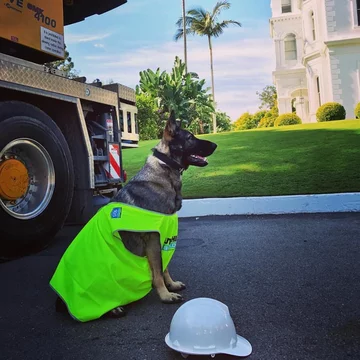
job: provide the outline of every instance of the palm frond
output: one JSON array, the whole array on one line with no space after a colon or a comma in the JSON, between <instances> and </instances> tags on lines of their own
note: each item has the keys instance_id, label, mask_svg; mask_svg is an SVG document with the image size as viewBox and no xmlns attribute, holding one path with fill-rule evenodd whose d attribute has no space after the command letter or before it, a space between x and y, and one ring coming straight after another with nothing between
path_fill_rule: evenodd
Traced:
<instances>
[{"instance_id":1,"label":"palm frond","mask_svg":"<svg viewBox=\"0 0 360 360\"><path fill-rule=\"evenodd\" d=\"M185 16L185 23L187 27L191 26L192 23L194 19L190 16ZM182 29L183 25L183 18L181 17L177 20L176 24L179 28L181 27Z\"/></svg>"},{"instance_id":2,"label":"palm frond","mask_svg":"<svg viewBox=\"0 0 360 360\"><path fill-rule=\"evenodd\" d=\"M223 22L221 23L223 27L227 27L229 25L236 25L240 27L243 25L240 22L232 20L223 20L225 21L221 21Z\"/></svg>"},{"instance_id":3,"label":"palm frond","mask_svg":"<svg viewBox=\"0 0 360 360\"><path fill-rule=\"evenodd\" d=\"M193 8L187 11L187 15L193 18L193 19L201 21L202 20L207 17L208 12L207 14L206 10L200 7L196 8Z\"/></svg>"},{"instance_id":4,"label":"palm frond","mask_svg":"<svg viewBox=\"0 0 360 360\"><path fill-rule=\"evenodd\" d=\"M188 73L191 77L192 78L197 78L198 80L199 76L197 73L193 72L190 72Z\"/></svg>"},{"instance_id":5,"label":"palm frond","mask_svg":"<svg viewBox=\"0 0 360 360\"><path fill-rule=\"evenodd\" d=\"M179 28L175 34L174 39L176 41L177 41L182 38L183 38L183 29L181 28ZM192 28L187 28L186 31L186 35L194 35L195 33L196 32L191 29Z\"/></svg>"},{"instance_id":6,"label":"palm frond","mask_svg":"<svg viewBox=\"0 0 360 360\"><path fill-rule=\"evenodd\" d=\"M181 17L180 17L175 24L176 24L177 27L182 27L183 22L183 18Z\"/></svg>"},{"instance_id":7,"label":"palm frond","mask_svg":"<svg viewBox=\"0 0 360 360\"><path fill-rule=\"evenodd\" d=\"M211 17L213 20L214 21L221 12L223 10L229 9L231 5L228 1L224 0L225 1L218 1L214 8L213 8L212 12Z\"/></svg>"},{"instance_id":8,"label":"palm frond","mask_svg":"<svg viewBox=\"0 0 360 360\"><path fill-rule=\"evenodd\" d=\"M203 18L205 19L199 20L194 19L190 27L194 34L196 34L200 36L209 35L207 34L211 33L211 29L212 27L211 22L208 21L208 18Z\"/></svg>"},{"instance_id":9,"label":"palm frond","mask_svg":"<svg viewBox=\"0 0 360 360\"><path fill-rule=\"evenodd\" d=\"M215 37L219 37L223 32L224 27L222 27L220 23L217 23L212 29L211 36L217 38Z\"/></svg>"},{"instance_id":10,"label":"palm frond","mask_svg":"<svg viewBox=\"0 0 360 360\"><path fill-rule=\"evenodd\" d=\"M174 40L177 41L182 38L183 38L184 34L183 29L181 28L179 28L176 32L174 36Z\"/></svg>"},{"instance_id":11,"label":"palm frond","mask_svg":"<svg viewBox=\"0 0 360 360\"><path fill-rule=\"evenodd\" d=\"M230 25L237 25L241 27L241 23L231 20L226 20L220 23L216 23L212 30L211 35L211 36L216 37L220 36L223 32L223 30L229 26Z\"/></svg>"}]
</instances>

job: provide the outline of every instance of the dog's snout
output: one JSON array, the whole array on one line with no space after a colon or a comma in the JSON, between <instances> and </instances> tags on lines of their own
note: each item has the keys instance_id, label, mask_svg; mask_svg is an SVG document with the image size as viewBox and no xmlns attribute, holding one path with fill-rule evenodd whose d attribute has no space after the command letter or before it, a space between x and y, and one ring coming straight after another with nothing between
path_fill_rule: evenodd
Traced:
<instances>
[{"instance_id":1,"label":"dog's snout","mask_svg":"<svg viewBox=\"0 0 360 360\"><path fill-rule=\"evenodd\" d=\"M207 155L209 155L213 154L217 147L217 144L212 142L209 142L209 146L208 148L209 154Z\"/></svg>"}]
</instances>

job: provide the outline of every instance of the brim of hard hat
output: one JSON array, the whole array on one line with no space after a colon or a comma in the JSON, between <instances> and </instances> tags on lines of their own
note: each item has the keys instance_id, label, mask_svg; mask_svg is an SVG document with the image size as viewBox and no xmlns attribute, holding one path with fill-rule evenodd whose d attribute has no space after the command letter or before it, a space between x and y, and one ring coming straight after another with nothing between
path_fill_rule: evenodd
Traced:
<instances>
[{"instance_id":1,"label":"brim of hard hat","mask_svg":"<svg viewBox=\"0 0 360 360\"><path fill-rule=\"evenodd\" d=\"M249 356L252 352L252 346L249 341L242 337L237 334L237 343L235 347L227 349L220 351L214 351L214 352L207 350L190 351L186 349L181 349L174 346L173 345L169 337L169 332L165 337L165 343L172 349L176 351L190 355L203 355L220 354L224 354L236 356L243 357Z\"/></svg>"},{"instance_id":2,"label":"brim of hard hat","mask_svg":"<svg viewBox=\"0 0 360 360\"><path fill-rule=\"evenodd\" d=\"M245 338L238 335L237 336L237 343L235 347L228 350L222 352L222 353L235 356L244 357L249 356L252 352L252 346L249 341L245 339Z\"/></svg>"}]
</instances>

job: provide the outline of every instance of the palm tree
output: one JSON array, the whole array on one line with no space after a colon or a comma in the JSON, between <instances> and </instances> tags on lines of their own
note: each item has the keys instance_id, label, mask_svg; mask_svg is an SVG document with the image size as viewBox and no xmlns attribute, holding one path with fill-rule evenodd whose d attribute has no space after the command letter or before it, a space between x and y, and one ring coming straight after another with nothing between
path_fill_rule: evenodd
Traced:
<instances>
[{"instance_id":1,"label":"palm tree","mask_svg":"<svg viewBox=\"0 0 360 360\"><path fill-rule=\"evenodd\" d=\"M212 37L219 37L229 25L236 25L241 27L241 23L233 20L225 20L218 23L218 17L222 10L229 9L231 5L228 1L218 1L211 12L207 11L200 7L188 10L186 16L180 18L177 22L178 29L175 35L175 42L184 36L184 27L185 29L185 37L187 34L192 35L207 36L209 45L210 55L211 76L212 90L212 99L215 105L214 77L212 43ZM213 112L213 132L216 133L216 116ZM185 21L186 28L183 26Z\"/></svg>"},{"instance_id":2,"label":"palm tree","mask_svg":"<svg viewBox=\"0 0 360 360\"><path fill-rule=\"evenodd\" d=\"M184 55L185 69L186 74L187 72L187 48L186 31L186 24L187 23L183 22L183 30L184 48ZM184 20L185 16L185 0L182 0L182 17Z\"/></svg>"}]
</instances>

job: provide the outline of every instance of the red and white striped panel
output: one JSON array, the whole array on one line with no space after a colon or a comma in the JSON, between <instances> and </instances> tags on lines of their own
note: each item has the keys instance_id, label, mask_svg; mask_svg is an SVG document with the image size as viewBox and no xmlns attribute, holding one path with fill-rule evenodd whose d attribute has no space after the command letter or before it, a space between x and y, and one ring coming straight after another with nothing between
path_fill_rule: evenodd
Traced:
<instances>
[{"instance_id":1,"label":"red and white striped panel","mask_svg":"<svg viewBox=\"0 0 360 360\"><path fill-rule=\"evenodd\" d=\"M112 179L117 179L121 177L120 160L120 152L119 145L117 144L109 144L109 157L110 163L105 163L104 165L107 176Z\"/></svg>"}]
</instances>

